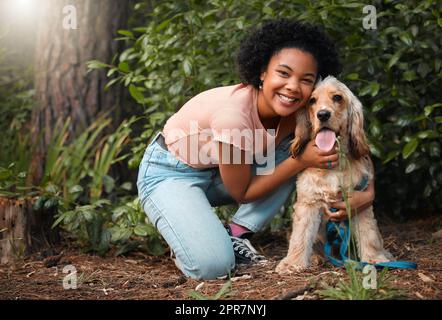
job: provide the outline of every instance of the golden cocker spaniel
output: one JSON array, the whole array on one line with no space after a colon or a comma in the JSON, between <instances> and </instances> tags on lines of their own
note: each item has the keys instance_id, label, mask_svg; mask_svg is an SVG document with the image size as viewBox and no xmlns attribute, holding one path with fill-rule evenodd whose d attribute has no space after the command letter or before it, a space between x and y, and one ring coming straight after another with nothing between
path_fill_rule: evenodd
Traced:
<instances>
[{"instance_id":1,"label":"golden cocker spaniel","mask_svg":"<svg viewBox=\"0 0 442 320\"><path fill-rule=\"evenodd\" d=\"M363 126L364 120L362 106L359 100L344 84L333 77L329 76L317 84L306 107L298 111L296 129L291 151L295 157L300 155L304 147L311 139L315 139L316 145L323 150L331 150L335 145L336 136L339 136L341 150L347 157L346 166L342 168L343 159L340 159L340 168L331 169L307 168L297 176L297 199L294 207L292 232L287 256L276 266L276 271L281 274L301 271L310 265L314 242L325 241L325 224L328 220L324 214L324 210L329 210L329 203L342 200L337 198L338 194L342 189L351 190L363 179L372 180L373 173L369 153L369 149ZM352 232L356 239L359 257L362 261L372 263L391 261L392 255L384 249L382 240L373 211L373 206L370 207L354 215L351 219Z\"/></svg>"}]
</instances>

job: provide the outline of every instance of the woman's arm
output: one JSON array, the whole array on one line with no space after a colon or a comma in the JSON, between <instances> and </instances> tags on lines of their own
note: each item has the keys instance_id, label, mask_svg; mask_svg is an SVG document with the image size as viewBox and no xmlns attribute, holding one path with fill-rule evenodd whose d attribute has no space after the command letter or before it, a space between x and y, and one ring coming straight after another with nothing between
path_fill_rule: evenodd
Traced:
<instances>
[{"instance_id":1,"label":"woman's arm","mask_svg":"<svg viewBox=\"0 0 442 320\"><path fill-rule=\"evenodd\" d=\"M224 148L230 148L230 153L231 157L227 163L220 162L219 169L223 182L231 196L239 203L245 203L254 201L264 196L274 190L288 180L307 167L326 167L328 161L332 161L332 169L338 165L338 156L334 150L329 152L323 152L314 145L314 140L307 146L302 156L295 158L290 157L275 167L273 172L268 175L253 175L251 164L245 164L245 152L237 150L235 152L241 152L241 164L233 164L232 158L234 153L234 148L232 145L226 146L220 143L218 148L220 156L219 159L223 159L222 154Z\"/></svg>"}]
</instances>

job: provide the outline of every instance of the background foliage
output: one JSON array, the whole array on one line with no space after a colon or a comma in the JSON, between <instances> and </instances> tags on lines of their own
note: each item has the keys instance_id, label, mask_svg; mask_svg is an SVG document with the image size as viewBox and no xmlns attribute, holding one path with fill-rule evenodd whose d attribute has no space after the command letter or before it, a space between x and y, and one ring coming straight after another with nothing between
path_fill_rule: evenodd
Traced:
<instances>
[{"instance_id":1,"label":"background foliage","mask_svg":"<svg viewBox=\"0 0 442 320\"><path fill-rule=\"evenodd\" d=\"M442 129L441 64L442 19L437 1L376 1L372 4L377 8L377 30L367 30L363 28L363 8L365 4L354 1L268 1L256 0L223 1L211 0L207 1L162 1L151 14L146 15L146 25L128 30L120 30L120 39L127 42L128 48L118 56L118 63L108 67L111 79L108 85L118 82L124 83L134 100L143 108L146 119L145 129L136 146L131 164L134 169L138 165L147 141L154 131L161 129L167 119L188 99L201 91L218 86L233 84L239 81L234 68L234 56L240 42L248 29L272 18L289 17L322 25L336 42L345 66L341 77L360 98L365 108L366 127L377 170L377 202L384 212L402 217L420 210L440 210L442 177L441 147L440 138ZM91 62L91 67L104 67L97 62ZM141 12L145 4L141 3L137 7Z\"/></svg>"},{"instance_id":2,"label":"background foliage","mask_svg":"<svg viewBox=\"0 0 442 320\"><path fill-rule=\"evenodd\" d=\"M27 160L29 156L29 140L27 123L30 117L31 111L34 105L33 98L34 94L32 76L33 71L31 67L26 67L20 64L15 65L11 63L14 53L4 48L0 47L0 128L1 132L0 145L0 166L7 166L14 161L14 172L26 171L28 165Z\"/></svg>"}]
</instances>

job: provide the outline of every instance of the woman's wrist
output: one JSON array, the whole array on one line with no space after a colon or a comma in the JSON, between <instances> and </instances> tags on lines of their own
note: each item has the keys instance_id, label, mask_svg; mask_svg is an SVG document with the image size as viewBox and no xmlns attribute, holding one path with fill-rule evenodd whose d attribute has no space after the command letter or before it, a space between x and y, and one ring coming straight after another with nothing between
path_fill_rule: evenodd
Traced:
<instances>
[{"instance_id":1,"label":"woman's wrist","mask_svg":"<svg viewBox=\"0 0 442 320\"><path fill-rule=\"evenodd\" d=\"M301 155L297 157L294 156L294 155L290 155L292 156L288 159L291 159L291 163L298 168L300 168L298 172L299 172L307 168L308 167L307 163L303 160Z\"/></svg>"},{"instance_id":2,"label":"woman's wrist","mask_svg":"<svg viewBox=\"0 0 442 320\"><path fill-rule=\"evenodd\" d=\"M374 188L369 188L365 191L367 198L367 199L366 203L369 204L367 203L372 203L374 200L375 195L374 194Z\"/></svg>"},{"instance_id":3,"label":"woman's wrist","mask_svg":"<svg viewBox=\"0 0 442 320\"><path fill-rule=\"evenodd\" d=\"M286 159L288 160L286 160L289 164L291 169L290 171L292 172L291 177L295 176L300 172L306 168L305 163L298 157L292 156Z\"/></svg>"}]
</instances>

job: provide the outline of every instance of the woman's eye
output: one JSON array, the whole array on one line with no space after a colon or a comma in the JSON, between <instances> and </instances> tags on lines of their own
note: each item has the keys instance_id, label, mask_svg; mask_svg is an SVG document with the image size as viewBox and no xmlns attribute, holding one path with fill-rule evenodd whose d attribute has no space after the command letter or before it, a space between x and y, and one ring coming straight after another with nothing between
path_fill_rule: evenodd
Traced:
<instances>
[{"instance_id":1,"label":"woman's eye","mask_svg":"<svg viewBox=\"0 0 442 320\"><path fill-rule=\"evenodd\" d=\"M310 98L309 101L310 106L311 105L315 104L316 100L315 98Z\"/></svg>"},{"instance_id":2,"label":"woman's eye","mask_svg":"<svg viewBox=\"0 0 442 320\"><path fill-rule=\"evenodd\" d=\"M278 73L283 76L286 77L290 76L289 75L288 73L284 71L278 70Z\"/></svg>"},{"instance_id":3,"label":"woman's eye","mask_svg":"<svg viewBox=\"0 0 442 320\"><path fill-rule=\"evenodd\" d=\"M341 99L343 99L341 95L334 95L332 98L332 100L335 102L339 102L343 100Z\"/></svg>"}]
</instances>

